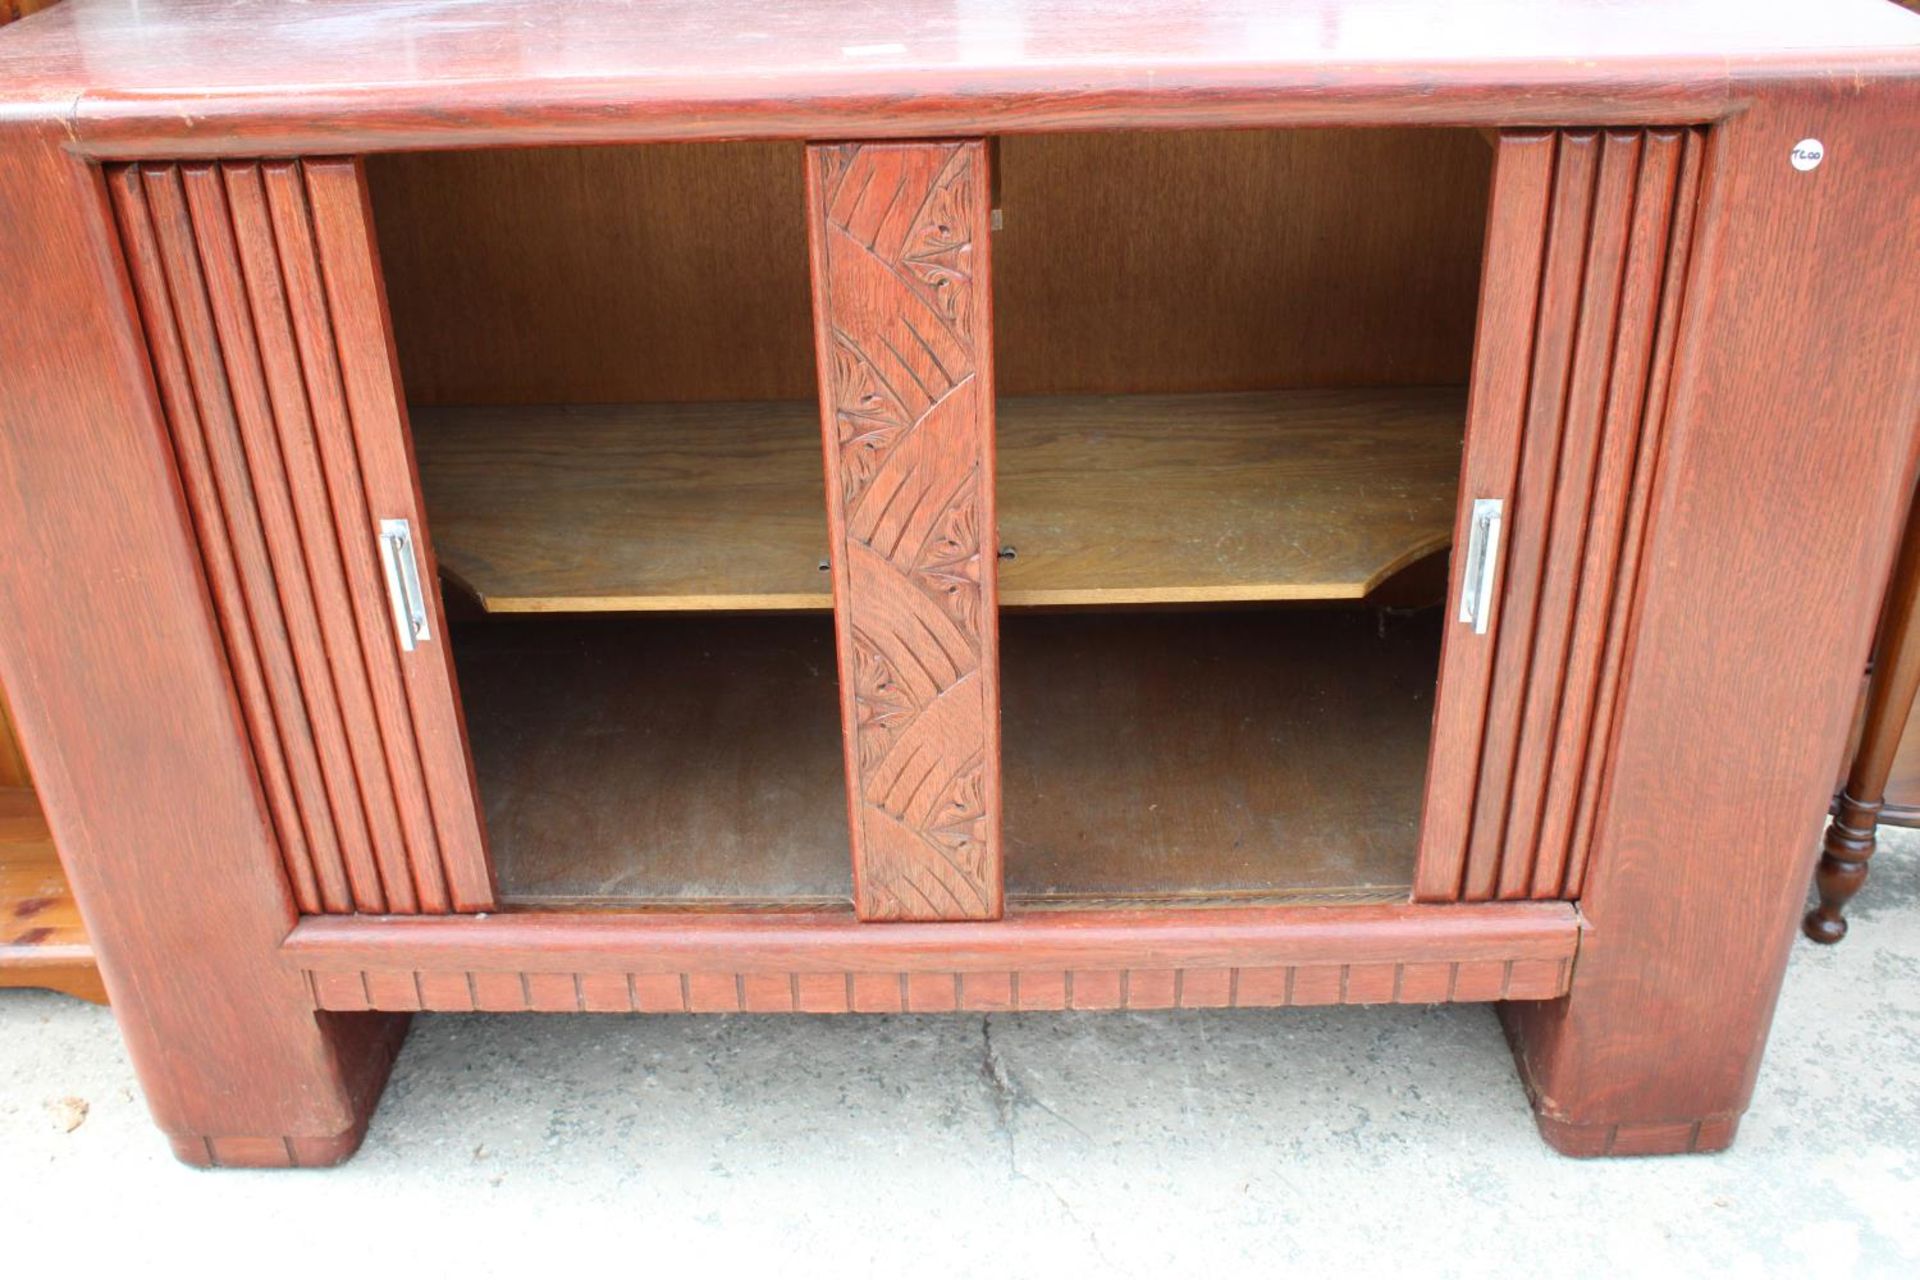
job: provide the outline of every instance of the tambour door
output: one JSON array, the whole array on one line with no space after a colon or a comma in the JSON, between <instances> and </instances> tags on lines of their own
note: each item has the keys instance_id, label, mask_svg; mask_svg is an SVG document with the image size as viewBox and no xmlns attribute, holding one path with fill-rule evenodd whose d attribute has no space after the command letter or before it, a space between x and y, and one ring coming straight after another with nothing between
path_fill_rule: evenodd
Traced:
<instances>
[{"instance_id":1,"label":"tambour door","mask_svg":"<svg viewBox=\"0 0 1920 1280\"><path fill-rule=\"evenodd\" d=\"M107 179L185 495L279 849L297 906L304 913L446 913L488 909L495 898L389 330L382 280L360 164L350 158L249 163L110 166Z\"/></svg>"},{"instance_id":2,"label":"tambour door","mask_svg":"<svg viewBox=\"0 0 1920 1280\"><path fill-rule=\"evenodd\" d=\"M1633 639L1634 595L1657 470L1708 136L1702 129L1505 132L1497 140L1445 639L1414 897L1431 902L1579 898L1605 795L1609 743L1621 672Z\"/></svg>"}]
</instances>

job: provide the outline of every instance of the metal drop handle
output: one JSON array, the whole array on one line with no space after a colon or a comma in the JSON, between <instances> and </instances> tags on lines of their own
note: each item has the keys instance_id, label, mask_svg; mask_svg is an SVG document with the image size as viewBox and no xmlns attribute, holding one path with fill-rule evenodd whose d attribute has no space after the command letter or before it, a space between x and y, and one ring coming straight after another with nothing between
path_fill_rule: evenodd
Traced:
<instances>
[{"instance_id":1,"label":"metal drop handle","mask_svg":"<svg viewBox=\"0 0 1920 1280\"><path fill-rule=\"evenodd\" d=\"M378 539L390 602L402 650L411 653L419 643L430 638L427 611L410 525L406 519L384 519L379 522Z\"/></svg>"},{"instance_id":2,"label":"metal drop handle","mask_svg":"<svg viewBox=\"0 0 1920 1280\"><path fill-rule=\"evenodd\" d=\"M1476 635L1485 634L1489 627L1497 575L1499 546L1504 505L1502 500L1482 498L1474 501L1470 521L1466 567L1463 575L1458 620L1471 624Z\"/></svg>"}]
</instances>

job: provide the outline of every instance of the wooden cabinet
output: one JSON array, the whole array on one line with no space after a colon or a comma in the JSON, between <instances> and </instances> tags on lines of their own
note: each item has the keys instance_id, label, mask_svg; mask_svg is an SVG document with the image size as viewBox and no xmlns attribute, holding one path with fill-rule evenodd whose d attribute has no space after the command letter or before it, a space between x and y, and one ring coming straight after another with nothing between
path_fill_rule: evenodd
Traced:
<instances>
[{"instance_id":1,"label":"wooden cabinet","mask_svg":"<svg viewBox=\"0 0 1920 1280\"><path fill-rule=\"evenodd\" d=\"M1730 1142L1751 1084L1915 459L1917 284L1883 269L1918 252L1905 160L1920 137L1920 22L1849 2L1816 47L1738 6L1551 6L1514 49L1482 6L1393 21L1357 0L1332 31L1233 0L1116 12L1020 5L1019 37L932 0L853 18L826 0L775 14L779 39L743 48L729 4L548 12L536 33L502 0L451 18L350 6L317 27L298 5L72 1L1 36L0 205L46 249L0 248L0 343L22 370L0 393L0 522L10 539L0 596L27 627L0 627L0 662L155 1116L188 1162L310 1165L352 1152L411 1010L864 1012L1499 1001L1546 1137L1575 1155L1715 1149Z\"/></svg>"}]
</instances>

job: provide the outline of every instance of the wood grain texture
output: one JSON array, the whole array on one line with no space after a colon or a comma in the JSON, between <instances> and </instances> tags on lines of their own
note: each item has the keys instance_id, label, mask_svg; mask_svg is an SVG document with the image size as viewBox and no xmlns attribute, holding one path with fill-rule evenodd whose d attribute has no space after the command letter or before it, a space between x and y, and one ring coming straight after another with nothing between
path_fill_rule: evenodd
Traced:
<instances>
[{"instance_id":1,"label":"wood grain texture","mask_svg":"<svg viewBox=\"0 0 1920 1280\"><path fill-rule=\"evenodd\" d=\"M1363 598L1398 570L1447 546L1459 481L1461 396L1450 388L1001 400L997 412L999 543L1015 552L999 565L999 600L1006 607ZM569 406L415 410L414 430L440 567L491 612L829 609L832 581L819 568L828 547L815 409L795 402L770 404Z\"/></svg>"},{"instance_id":2,"label":"wood grain texture","mask_svg":"<svg viewBox=\"0 0 1920 1280\"><path fill-rule=\"evenodd\" d=\"M408 400L416 405L802 400L815 395L806 256L805 154L800 142L603 148L550 148L423 153L368 158L367 173Z\"/></svg>"},{"instance_id":3,"label":"wood grain texture","mask_svg":"<svg viewBox=\"0 0 1920 1280\"><path fill-rule=\"evenodd\" d=\"M864 920L993 919L1001 912L995 477L986 146L973 143L817 146L808 148L809 235L854 869L854 905Z\"/></svg>"},{"instance_id":4,"label":"wood grain texture","mask_svg":"<svg viewBox=\"0 0 1920 1280\"><path fill-rule=\"evenodd\" d=\"M837 1012L829 981L854 982L856 996L885 994L881 1007L898 1008L913 975L961 976L960 1008L1010 993L1007 975L1021 973L1022 996L1034 1000L1043 980L1061 995L1074 974L1181 971L1186 1004L1221 1006L1235 1002L1234 970L1242 972L1241 999L1254 1000L1248 972L1291 970L1331 998L1311 999L1296 979L1297 1002L1340 1003L1341 992L1381 997L1404 996L1488 1001L1563 984L1582 939L1578 913L1566 903L1523 903L1435 906L1389 905L1186 909L1145 915L1129 910L1015 910L999 921L901 922L878 929L846 913L626 913L506 912L475 919L416 917L315 917L298 924L280 952L287 963L311 974L322 1006L418 999L412 973L500 973L565 979L555 1006L578 1009L574 975L630 974L638 1005L670 1006L687 991L683 975L715 975L719 1008L737 1010L735 975L798 975L806 992ZM368 990L363 974L405 974L389 996ZM1284 1003L1284 972L1278 985L1262 982L1261 1002ZM508 983L489 981L490 1000L513 1001ZM1432 966L1457 966L1443 988ZM1167 982L1147 976L1142 988L1167 992Z\"/></svg>"},{"instance_id":5,"label":"wood grain texture","mask_svg":"<svg viewBox=\"0 0 1920 1280\"><path fill-rule=\"evenodd\" d=\"M782 901L844 908L852 893L845 778L832 626L825 617L760 619L683 617L594 619L514 618L460 625L453 637L502 902L625 904Z\"/></svg>"},{"instance_id":6,"label":"wood grain texture","mask_svg":"<svg viewBox=\"0 0 1920 1280\"><path fill-rule=\"evenodd\" d=\"M1738 108L1757 80L1830 73L1913 74L1920 20L1880 0L1828 0L1816 24L1786 0L1557 0L1544 14L1535 0L1345 0L1338 10L1257 0L1150 0L1121 7L1052 0L983 7L917 0L877 8L864 0L817 0L771 9L744 0L672 0L612 8L589 1L543 6L540 22L528 22L525 0L493 0L396 12L381 0L334 2L322 18L292 0L72 0L0 37L0 84L71 126L81 146L121 158L140 145L179 157L322 154L392 149L707 138L952 137L1102 128L1303 126L1317 124L1663 124L1705 121Z\"/></svg>"},{"instance_id":7,"label":"wood grain texture","mask_svg":"<svg viewBox=\"0 0 1920 1280\"><path fill-rule=\"evenodd\" d=\"M1092 897L1139 903L1265 895L1332 901L1407 897L1420 830L1421 790L1432 718L1439 622L1434 613L1385 621L1363 610L1306 609L1228 614L1076 615L1007 619L1002 625L1007 890L1019 899Z\"/></svg>"},{"instance_id":8,"label":"wood grain texture","mask_svg":"<svg viewBox=\"0 0 1920 1280\"><path fill-rule=\"evenodd\" d=\"M299 974L266 962L298 915L245 723L151 368L102 175L66 153L67 134L11 122L0 126L0 211L11 231L0 243L0 350L10 354L0 407L0 617L0 669L48 818L146 1100L161 1128L176 1137L275 1135L348 1153L378 1093L401 1021L317 1019ZM86 626L14 624L81 616Z\"/></svg>"},{"instance_id":9,"label":"wood grain texture","mask_svg":"<svg viewBox=\"0 0 1920 1280\"><path fill-rule=\"evenodd\" d=\"M1443 664L1442 703L1486 693L1442 713L1429 796L1443 816L1424 847L1415 895L1426 900L1578 896L1604 764L1604 753L1626 633L1687 259L1704 141L1694 130L1511 136L1515 181L1495 191L1513 204L1499 213L1494 233L1520 242L1488 270L1512 277L1491 281L1483 377L1469 414L1469 487L1461 498L1504 497L1507 506L1495 617L1486 637L1452 634ZM1513 341L1531 309L1530 333L1522 346ZM1513 353L1529 352L1524 380ZM1551 192L1541 178L1551 150Z\"/></svg>"},{"instance_id":10,"label":"wood grain texture","mask_svg":"<svg viewBox=\"0 0 1920 1280\"><path fill-rule=\"evenodd\" d=\"M1702 160L1702 191L1613 727L1580 906L1591 923L1568 999L1504 1010L1548 1137L1618 1125L1671 1134L1638 1149L1686 1149L1694 1122L1722 1128L1746 1106L1760 1060L1871 635L1879 585L1886 582L1913 482L1920 411L1920 350L1910 330L1920 311L1920 281L1885 264L1920 259L1920 226L1908 214L1909 159L1920 144L1920 94L1911 83L1863 82L1786 92L1713 131ZM1845 163L1800 173L1782 149L1813 135ZM1849 323L1869 296L1882 324ZM1768 448L1753 447L1758 422L1768 423Z\"/></svg>"},{"instance_id":11,"label":"wood grain texture","mask_svg":"<svg viewBox=\"0 0 1920 1280\"><path fill-rule=\"evenodd\" d=\"M0 988L48 988L99 1003L107 1002L88 938L33 791L23 787L0 787Z\"/></svg>"},{"instance_id":12,"label":"wood grain texture","mask_svg":"<svg viewBox=\"0 0 1920 1280\"><path fill-rule=\"evenodd\" d=\"M994 297L998 389L1003 396L1465 383L1490 152L1472 131L1367 129L1038 135L1003 139L997 147ZM371 157L366 164L410 402L420 405L737 401L811 398L816 376L806 332L804 149L796 143L443 151Z\"/></svg>"},{"instance_id":13,"label":"wood grain texture","mask_svg":"<svg viewBox=\"0 0 1920 1280\"><path fill-rule=\"evenodd\" d=\"M366 0L316 7L283 0L75 0L0 32L0 347L10 362L0 393L0 667L147 1097L184 1159L274 1165L340 1157L357 1142L404 1020L313 1016L324 974L350 974L399 1004L590 1007L665 995L702 1010L788 1001L863 1009L1014 1002L1104 1006L1175 985L1240 999L1435 991L1443 959L1453 986L1499 995L1485 968L1447 955L1473 911L1551 913L1556 954L1529 960L1498 954L1506 990L1579 952L1566 996L1502 1005L1545 1133L1569 1150L1686 1151L1727 1141L1752 1086L1903 506L1913 487L1920 413L1920 281L1888 266L1920 259L1908 194L1920 133L1920 25L1878 0L1835 0L1810 24L1802 6L1741 0L1580 0L1274 7L1258 0L1149 0L1129 7L1023 0L1014 7L828 0L749 13L735 0L558 6L531 23L523 0L395 10ZM1316 123L1500 124L1641 130L1641 171L1656 132L1711 121L1643 520L1629 487L1621 539L1641 538L1638 571L1617 573L1598 673L1581 779L1596 796L1580 903L1408 904L1389 918L1308 913L1265 923L1216 911L1068 918L1058 955L1024 921L866 924L724 919L710 936L614 935L639 921L325 917L297 926L343 943L328 965L285 956L296 892L252 725L279 714L266 658L250 694L232 657L227 608L300 529L302 503L254 498L262 528L210 560L197 521L219 484L191 488L142 334L103 180L75 159L343 154L363 149L707 137L944 137L1122 126ZM309 196L319 259L351 420L382 422L369 501L412 480L362 190L346 182ZM1564 653L1552 685L1493 681L1521 729L1482 736L1521 752L1574 680L1590 624L1568 606L1564 566L1587 562L1549 517L1526 532L1543 586L1523 644ZM1587 222L1573 276L1543 240L1552 378L1519 402L1559 416L1595 399L1591 227L1619 225L1613 203L1564 214ZM238 229L173 357L190 382L251 296ZM229 378L219 474L247 477L274 388L266 367ZM284 797L303 816L355 754L346 726L306 767L287 761ZM284 624L284 674L327 643L324 607ZM195 236L233 196L221 177L174 209ZM1611 466L1605 416L1596 455L1551 453L1554 514L1566 468ZM1785 163L1788 148L1820 136L1828 159L1810 175ZM1509 875L1503 848L1488 891L1539 883L1541 862ZM434 816L439 834L474 814L471 796ZM848 28L899 52L849 56ZM423 930L368 947L357 930ZM1538 757L1525 755L1499 781L1532 777ZM1522 466L1548 455L1516 436ZM1606 187L1605 141L1588 192ZM763 42L727 37L764 20Z\"/></svg>"},{"instance_id":14,"label":"wood grain texture","mask_svg":"<svg viewBox=\"0 0 1920 1280\"><path fill-rule=\"evenodd\" d=\"M437 827L428 779L439 784L441 809L473 804L463 738L432 723L458 722L450 671L414 675L445 647L429 642L402 660L374 547L375 512L408 516L425 535L409 473L402 495L373 506L366 477L384 462L382 437L402 435L404 422L355 400L354 383L382 376L355 371L376 359L393 381L387 352L352 346L357 324L379 324L379 297L360 278L327 297L323 276L350 272L357 245L335 217L315 220L313 204L336 205L359 188L352 166L231 165L119 167L109 173L124 248L134 277L180 468L295 899L304 912L478 909L491 901L485 853L472 813ZM456 756L435 766L434 752Z\"/></svg>"},{"instance_id":15,"label":"wood grain texture","mask_svg":"<svg viewBox=\"0 0 1920 1280\"><path fill-rule=\"evenodd\" d=\"M1073 133L1004 138L998 148L1000 230L993 236L996 378L1004 395L1211 391L1464 384L1472 348L1478 268L1488 189L1489 150L1471 131L1362 129Z\"/></svg>"},{"instance_id":16,"label":"wood grain texture","mask_svg":"<svg viewBox=\"0 0 1920 1280\"><path fill-rule=\"evenodd\" d=\"M1019 617L1003 623L1007 895L1014 901L1124 902L1142 909L1195 902L1405 900L1416 842L1436 649L1433 619L1393 619L1382 636L1370 613L1317 612ZM824 618L508 618L463 625L454 637L503 904L718 910L726 906L845 907L851 892L832 634Z\"/></svg>"}]
</instances>

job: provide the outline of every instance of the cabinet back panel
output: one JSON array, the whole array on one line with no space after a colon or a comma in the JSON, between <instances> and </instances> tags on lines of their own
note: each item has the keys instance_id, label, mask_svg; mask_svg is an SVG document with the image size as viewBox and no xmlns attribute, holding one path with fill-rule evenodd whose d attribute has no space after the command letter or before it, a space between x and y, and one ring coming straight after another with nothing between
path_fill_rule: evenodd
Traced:
<instances>
[{"instance_id":1,"label":"cabinet back panel","mask_svg":"<svg viewBox=\"0 0 1920 1280\"><path fill-rule=\"evenodd\" d=\"M994 237L997 372L1002 393L1160 392L1465 383L1470 359L1490 163L1488 145L1473 132L1402 130L1053 135L1005 139L1002 147L1001 196L1005 228Z\"/></svg>"},{"instance_id":2,"label":"cabinet back panel","mask_svg":"<svg viewBox=\"0 0 1920 1280\"><path fill-rule=\"evenodd\" d=\"M1490 163L1488 146L1472 131L1402 129L1151 133L1009 137L999 147L1004 229L994 235L997 382L1003 395L1464 383L1470 354ZM814 396L800 145L793 142L395 154L367 161L402 369L414 403L451 404L797 399Z\"/></svg>"}]
</instances>

